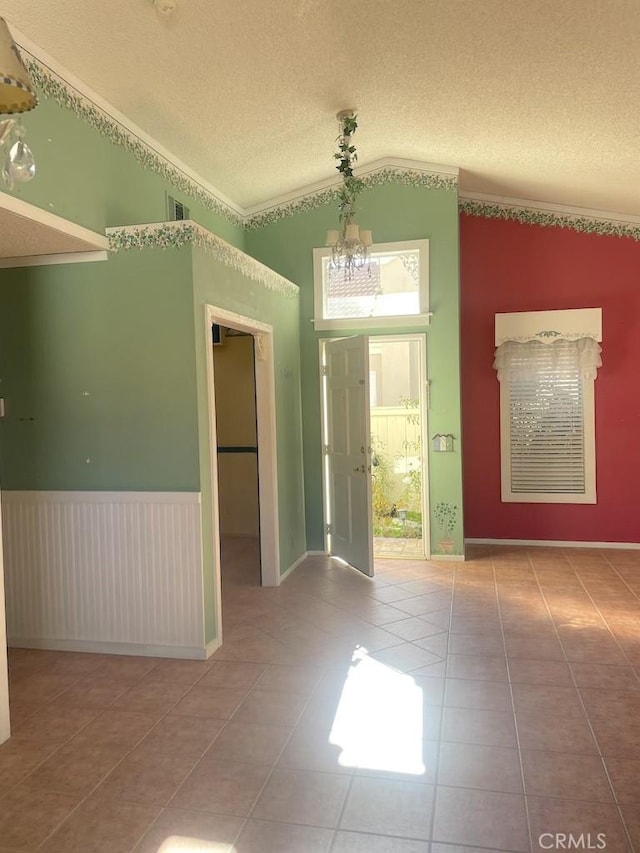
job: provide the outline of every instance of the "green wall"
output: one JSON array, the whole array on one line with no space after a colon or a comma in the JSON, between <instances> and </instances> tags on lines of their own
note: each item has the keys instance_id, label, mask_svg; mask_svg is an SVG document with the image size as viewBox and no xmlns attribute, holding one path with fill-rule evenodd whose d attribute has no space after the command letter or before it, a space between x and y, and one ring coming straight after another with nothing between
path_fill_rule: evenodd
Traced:
<instances>
[{"instance_id":1,"label":"green wall","mask_svg":"<svg viewBox=\"0 0 640 853\"><path fill-rule=\"evenodd\" d=\"M278 464L278 494L280 569L282 574L306 549L302 449L302 420L299 330L299 301L297 297L283 295L268 289L217 261L202 250L193 249L194 293L193 305L198 373L198 409L200 440L200 477L203 507L205 560L205 613L209 617L214 611L214 565L211 547L212 498L209 485L210 456L206 360L211 357L211 344L204 325L205 305L209 304L271 325L273 329L275 372L277 450ZM205 626L207 643L212 637L212 625L208 621Z\"/></svg>"},{"instance_id":2,"label":"green wall","mask_svg":"<svg viewBox=\"0 0 640 853\"><path fill-rule=\"evenodd\" d=\"M205 333L204 306L210 304L268 323L274 327L280 569L283 573L305 550L298 297L275 293L199 250L149 248L113 256L106 262L0 270L0 395L6 399L6 417L0 420L0 477L6 490L202 491L205 644L215 638L215 557L212 550L212 508L206 360L212 357L210 339Z\"/></svg>"},{"instance_id":3,"label":"green wall","mask_svg":"<svg viewBox=\"0 0 640 853\"><path fill-rule=\"evenodd\" d=\"M452 433L456 437L454 453L434 453L429 449L431 528L432 554L438 553L438 544L444 537L434 511L437 504L444 503L455 507L456 523L452 538L454 553L463 554L461 451L460 430L458 205L455 191L392 183L366 190L361 197L359 221L362 227L372 228L375 241L379 243L426 238L430 239L430 309L434 315L428 328L392 330L398 333L424 330L427 334L427 357L430 386L429 434ZM323 245L326 229L336 227L337 209L335 204L326 204L311 210L294 214L263 227L246 232L246 251L301 286L301 353L307 550L318 550L324 548L321 469L320 401L318 359L318 338L330 336L327 332L315 332L311 320L314 314L312 248ZM368 333L389 334L390 330L371 328ZM350 333L341 331L337 337Z\"/></svg>"},{"instance_id":4,"label":"green wall","mask_svg":"<svg viewBox=\"0 0 640 853\"><path fill-rule=\"evenodd\" d=\"M6 401L6 417L0 421L0 472L4 490L198 491L199 485L197 419L190 251L152 249L113 257L107 262L30 267L0 271L0 390Z\"/></svg>"},{"instance_id":5,"label":"green wall","mask_svg":"<svg viewBox=\"0 0 640 853\"><path fill-rule=\"evenodd\" d=\"M152 248L110 256L108 261L0 270L0 395L6 399L6 417L0 421L0 477L6 490L202 491L206 643L216 637L214 583L215 564L211 546L212 510L209 477L210 454L205 359L210 356L204 328L204 303L209 303L273 324L276 365L278 474L281 572L285 570L306 550L303 490L298 299L273 292L200 251L189 248L167 250ZM191 218L240 249L244 247L245 231L182 192L123 147L110 141L71 111L44 97L37 109L24 117L28 142L36 157L37 177L30 183L16 187L15 196L100 233L107 227L167 220L167 192L188 204Z\"/></svg>"},{"instance_id":6,"label":"green wall","mask_svg":"<svg viewBox=\"0 0 640 853\"><path fill-rule=\"evenodd\" d=\"M62 107L52 100L42 97L37 108L21 117L27 131L26 140L35 155L37 175L30 183L15 186L14 194L26 201L100 233L107 227L167 220L167 192L185 202L190 210L190 217L241 249L244 241L243 230L175 187L151 168L144 168L136 157L124 148L110 141L69 109Z\"/></svg>"},{"instance_id":7,"label":"green wall","mask_svg":"<svg viewBox=\"0 0 640 853\"><path fill-rule=\"evenodd\" d=\"M318 361L318 336L310 321L313 315L312 247L322 244L326 228L336 226L336 205L326 205L247 232L175 188L163 177L54 101L42 97L40 107L23 118L38 167L37 178L14 192L26 201L102 233L105 227L166 220L167 192L188 204L193 219L301 286L300 300L271 291L197 249L147 249L109 257L109 261L0 271L0 393L6 400L6 418L0 422L0 474L5 490L202 491L206 643L216 636L214 566L211 540L210 458L206 377L209 343L203 322L206 302L268 323L274 327L281 573L305 551L323 548ZM462 553L459 379L458 216L456 192L401 184L386 184L363 193L361 223L372 228L377 242L429 238L432 324L427 328L431 402L429 432L451 432L458 438L454 454L430 454L433 552L441 538L432 509L441 501L457 507L454 551Z\"/></svg>"}]
</instances>

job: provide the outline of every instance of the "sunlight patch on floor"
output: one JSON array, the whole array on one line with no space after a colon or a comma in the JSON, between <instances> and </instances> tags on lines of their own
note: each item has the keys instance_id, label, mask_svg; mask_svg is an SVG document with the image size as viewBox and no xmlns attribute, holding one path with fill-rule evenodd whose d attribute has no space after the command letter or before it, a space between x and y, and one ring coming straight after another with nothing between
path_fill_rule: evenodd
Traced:
<instances>
[{"instance_id":1,"label":"sunlight patch on floor","mask_svg":"<svg viewBox=\"0 0 640 853\"><path fill-rule=\"evenodd\" d=\"M342 749L339 762L342 766L418 775L425 773L423 758L423 703L422 692L411 676L401 673L369 657L366 649L360 648L354 654L352 663L344 685L328 741Z\"/></svg>"},{"instance_id":2,"label":"sunlight patch on floor","mask_svg":"<svg viewBox=\"0 0 640 853\"><path fill-rule=\"evenodd\" d=\"M188 837L178 836L172 836L165 839L158 849L157 853L235 853L235 847L230 847L228 843L221 843Z\"/></svg>"}]
</instances>

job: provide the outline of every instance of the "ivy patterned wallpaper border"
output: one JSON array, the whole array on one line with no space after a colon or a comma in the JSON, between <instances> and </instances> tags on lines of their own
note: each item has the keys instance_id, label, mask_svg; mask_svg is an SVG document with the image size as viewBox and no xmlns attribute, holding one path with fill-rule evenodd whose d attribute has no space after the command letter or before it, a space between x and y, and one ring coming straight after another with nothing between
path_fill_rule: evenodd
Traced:
<instances>
[{"instance_id":1,"label":"ivy patterned wallpaper border","mask_svg":"<svg viewBox=\"0 0 640 853\"><path fill-rule=\"evenodd\" d=\"M244 218L216 196L187 175L170 161L159 154L132 132L44 65L35 57L23 50L22 56L37 91L70 111L110 142L121 147L137 159L143 168L159 175L182 192L194 198L208 209L223 217L239 228L244 226Z\"/></svg>"},{"instance_id":2,"label":"ivy patterned wallpaper border","mask_svg":"<svg viewBox=\"0 0 640 853\"><path fill-rule=\"evenodd\" d=\"M457 177L436 173L420 171L416 169L393 167L383 167L360 178L366 189L391 183L397 183L409 186L456 191L458 187ZM340 184L334 187L309 193L291 201L276 205L271 209L248 216L245 222L247 228L254 229L266 226L294 214L307 212L328 203L337 203Z\"/></svg>"},{"instance_id":3,"label":"ivy patterned wallpaper border","mask_svg":"<svg viewBox=\"0 0 640 853\"><path fill-rule=\"evenodd\" d=\"M109 243L109 249L113 254L150 248L170 249L191 245L203 250L218 261L257 282L270 290L290 298L297 298L299 294L299 287L288 280L193 221L185 220L175 222L107 228L106 232Z\"/></svg>"},{"instance_id":4,"label":"ivy patterned wallpaper border","mask_svg":"<svg viewBox=\"0 0 640 853\"><path fill-rule=\"evenodd\" d=\"M257 228L279 220L294 213L312 209L336 200L340 185L336 182L336 187L311 193L293 201L280 204L269 210L252 216L245 216L235 210L164 157L122 124L22 47L21 54L38 92L74 114L110 142L123 148L135 158L143 168L158 174L179 190L200 202L203 206L241 228ZM391 183L451 190L457 190L457 178L445 174L422 172L410 169L384 167L363 177L365 186L370 187Z\"/></svg>"},{"instance_id":5,"label":"ivy patterned wallpaper border","mask_svg":"<svg viewBox=\"0 0 640 853\"><path fill-rule=\"evenodd\" d=\"M603 236L612 236L625 237L640 241L640 224L620 222L604 219L516 206L495 202L479 201L468 199L460 199L459 204L460 212L473 216L486 218L516 221L524 224L546 227L557 227L566 228L582 233Z\"/></svg>"},{"instance_id":6,"label":"ivy patterned wallpaper border","mask_svg":"<svg viewBox=\"0 0 640 853\"><path fill-rule=\"evenodd\" d=\"M37 90L43 95L69 110L109 141L123 148L136 158L142 167L161 176L179 190L239 228L260 228L294 214L314 209L326 203L335 203L340 186L312 192L297 199L279 204L266 211L246 216L234 209L154 149L30 53L22 47L22 56ZM500 202L461 199L458 204L460 212L479 217L516 221L531 225L567 228L578 232L603 236L617 236L640 240L640 224L511 205ZM362 177L365 187L372 187L395 183L410 186L458 191L458 179L454 176L399 167L383 167Z\"/></svg>"}]
</instances>

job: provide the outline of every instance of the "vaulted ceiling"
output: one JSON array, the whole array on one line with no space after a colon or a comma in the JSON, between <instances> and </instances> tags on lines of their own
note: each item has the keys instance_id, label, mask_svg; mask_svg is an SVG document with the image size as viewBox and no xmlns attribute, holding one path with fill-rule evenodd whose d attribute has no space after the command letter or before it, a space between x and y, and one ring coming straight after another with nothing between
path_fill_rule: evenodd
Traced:
<instances>
[{"instance_id":1,"label":"vaulted ceiling","mask_svg":"<svg viewBox=\"0 0 640 853\"><path fill-rule=\"evenodd\" d=\"M160 16L150 0L2 0L0 10L18 38L26 36L237 204L246 209L334 175L335 113L346 106L358 108L360 125L355 139L362 164L387 156L460 167L461 190L640 215L640 6L636 0L329 0L177 0L173 14Z\"/></svg>"}]
</instances>

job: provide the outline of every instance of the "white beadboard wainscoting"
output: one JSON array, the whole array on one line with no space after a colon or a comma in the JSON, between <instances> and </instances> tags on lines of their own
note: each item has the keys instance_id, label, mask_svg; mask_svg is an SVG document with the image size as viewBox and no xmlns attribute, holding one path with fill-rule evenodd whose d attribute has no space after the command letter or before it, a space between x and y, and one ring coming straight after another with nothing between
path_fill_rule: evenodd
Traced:
<instances>
[{"instance_id":1,"label":"white beadboard wainscoting","mask_svg":"<svg viewBox=\"0 0 640 853\"><path fill-rule=\"evenodd\" d=\"M2 493L2 514L6 584L7 633L9 645L32 647L195 658L205 658L203 610L201 495L197 493L99 492L32 492L8 491Z\"/></svg>"}]
</instances>

